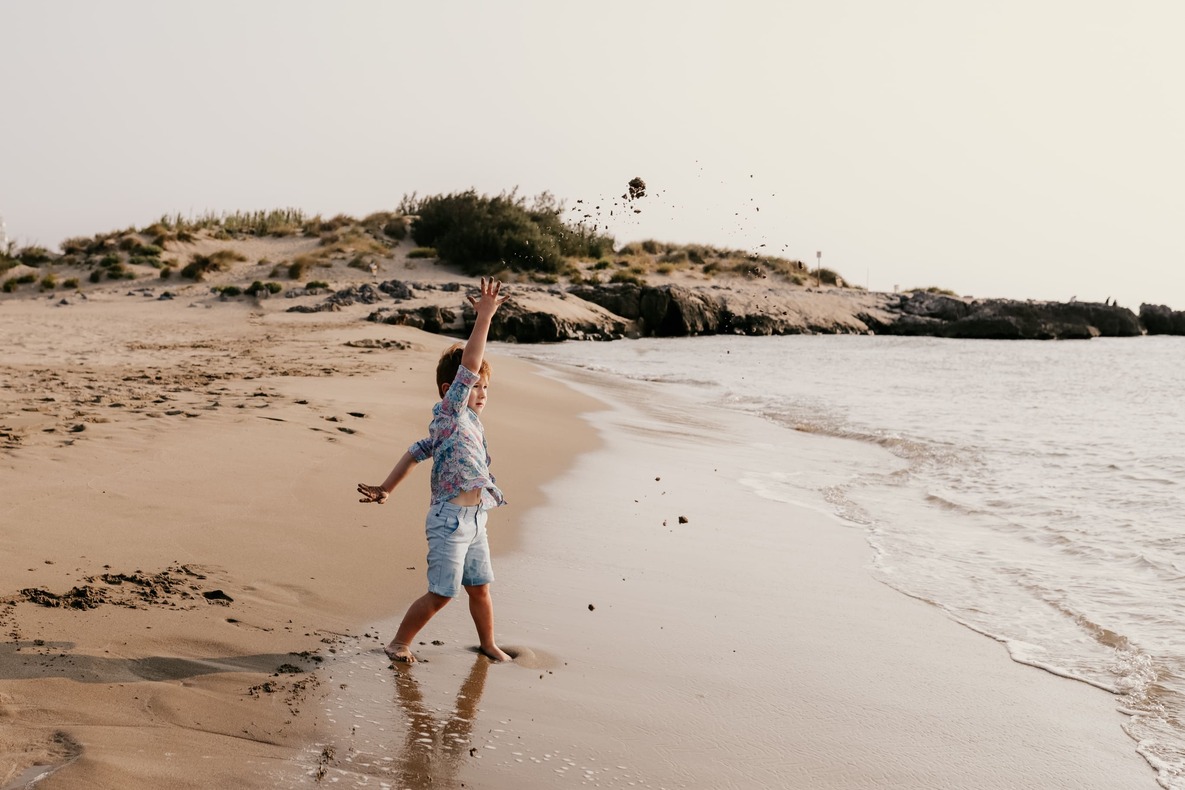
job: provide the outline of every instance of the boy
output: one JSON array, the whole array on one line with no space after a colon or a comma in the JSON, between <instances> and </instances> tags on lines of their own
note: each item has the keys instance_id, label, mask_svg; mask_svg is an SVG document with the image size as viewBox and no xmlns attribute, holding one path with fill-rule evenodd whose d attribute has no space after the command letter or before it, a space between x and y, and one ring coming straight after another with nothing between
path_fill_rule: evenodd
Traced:
<instances>
[{"instance_id":1,"label":"boy","mask_svg":"<svg viewBox=\"0 0 1185 790\"><path fill-rule=\"evenodd\" d=\"M467 344L454 346L443 354L437 368L437 390L442 399L434 408L428 436L409 447L380 487L358 483L361 502L382 504L416 464L432 456L431 501L426 527L428 542L428 592L410 605L392 642L384 650L392 660L410 663L417 661L409 648L415 636L463 587L468 594L470 612L478 633L481 652L495 663L512 659L494 641L493 606L488 584L493 581L485 524L488 508L504 504L504 499L488 469L489 461L480 414L485 408L491 368L483 357L492 317L508 296L500 294L501 282L482 277L479 298L467 297L478 313Z\"/></svg>"}]
</instances>

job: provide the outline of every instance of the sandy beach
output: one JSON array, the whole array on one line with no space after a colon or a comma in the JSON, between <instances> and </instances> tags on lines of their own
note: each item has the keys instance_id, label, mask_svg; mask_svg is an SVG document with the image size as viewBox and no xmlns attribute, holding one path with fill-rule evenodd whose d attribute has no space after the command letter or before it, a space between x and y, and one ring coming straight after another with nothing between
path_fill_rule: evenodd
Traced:
<instances>
[{"instance_id":1,"label":"sandy beach","mask_svg":"<svg viewBox=\"0 0 1185 790\"><path fill-rule=\"evenodd\" d=\"M511 504L491 515L499 641L519 655L514 665L492 665L478 654L464 604L451 605L421 634L420 665L393 668L381 653L408 601L422 591L427 470L421 470L383 507L358 505L353 483L379 480L428 423L435 358L453 340L404 327L364 323L365 306L314 315L284 314L282 304L220 303L214 297L158 300L112 288L65 307L43 298L0 303L0 431L4 510L0 542L0 788L57 788L483 787L1152 788L1154 775L1123 734L1111 695L1010 661L1003 647L873 580L864 535L821 514L756 496L742 482L773 427L738 415L704 412L654 397L654 389L541 368L491 351L494 376L485 423L499 483ZM807 435L785 438L802 449L789 466L826 450Z\"/></svg>"}]
</instances>

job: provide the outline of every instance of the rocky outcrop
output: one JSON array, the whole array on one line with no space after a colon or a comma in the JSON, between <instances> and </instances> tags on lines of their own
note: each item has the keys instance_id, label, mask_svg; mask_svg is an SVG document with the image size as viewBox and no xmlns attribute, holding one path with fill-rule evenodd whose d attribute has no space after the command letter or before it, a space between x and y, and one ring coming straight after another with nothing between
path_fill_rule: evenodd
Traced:
<instances>
[{"instance_id":1,"label":"rocky outcrop","mask_svg":"<svg viewBox=\"0 0 1185 790\"><path fill-rule=\"evenodd\" d=\"M873 322L871 329L878 334L905 335L924 335L954 338L981 339L1086 339L1099 336L1124 337L1141 335L1142 331L1139 319L1130 310L1109 304L1074 302L1063 303L1007 300L967 300L941 295L916 292L900 297L900 304L889 307L890 319Z\"/></svg>"},{"instance_id":2,"label":"rocky outcrop","mask_svg":"<svg viewBox=\"0 0 1185 790\"><path fill-rule=\"evenodd\" d=\"M416 308L406 308L395 310L381 308L368 315L367 320L385 324L409 326L429 332L436 333L459 329L458 316L454 311L435 305L427 305Z\"/></svg>"},{"instance_id":3,"label":"rocky outcrop","mask_svg":"<svg viewBox=\"0 0 1185 790\"><path fill-rule=\"evenodd\" d=\"M523 291L516 287L510 298L496 314L492 323L489 337L494 340L525 343L554 342L565 340L613 340L635 333L634 322L590 302L582 300L559 289ZM465 317L466 332L471 327L476 315L466 304Z\"/></svg>"},{"instance_id":4,"label":"rocky outcrop","mask_svg":"<svg viewBox=\"0 0 1185 790\"><path fill-rule=\"evenodd\" d=\"M711 334L772 335L811 333L867 333L870 327L852 311L860 305L876 310L880 304L855 303L829 293L794 290L734 289L724 286L707 286L695 288L672 284L657 286L642 286L631 284L585 285L570 287L568 294L592 303L633 323L631 333L639 336L676 337Z\"/></svg>"},{"instance_id":5,"label":"rocky outcrop","mask_svg":"<svg viewBox=\"0 0 1185 790\"><path fill-rule=\"evenodd\" d=\"M584 284L569 287L516 284L491 325L490 339L526 343L614 339L624 337L677 337L712 334L770 335L855 333L985 339L1088 339L1094 337L1130 337L1144 333L1185 334L1185 314L1162 306L1142 305L1139 318L1130 310L1107 303L1022 301L1001 299L976 300L926 292L891 294L836 288L813 289L751 281L686 285ZM365 285L338 291L319 304L297 308L306 311L336 310L354 303L398 302L398 306L381 307L370 314L369 320L411 326L434 332L465 334L472 327L473 313L457 283L406 283L393 280L373 286Z\"/></svg>"},{"instance_id":6,"label":"rocky outcrop","mask_svg":"<svg viewBox=\"0 0 1185 790\"><path fill-rule=\"evenodd\" d=\"M289 308L286 312L313 313L331 311L337 311L357 303L371 305L383 301L383 296L379 289L369 284L364 284L360 286L354 286L337 291L333 293L319 304L313 305L299 305Z\"/></svg>"},{"instance_id":7,"label":"rocky outcrop","mask_svg":"<svg viewBox=\"0 0 1185 790\"><path fill-rule=\"evenodd\" d=\"M1163 305L1141 304L1139 318L1141 323L1149 335L1185 335L1185 311L1174 311Z\"/></svg>"}]
</instances>

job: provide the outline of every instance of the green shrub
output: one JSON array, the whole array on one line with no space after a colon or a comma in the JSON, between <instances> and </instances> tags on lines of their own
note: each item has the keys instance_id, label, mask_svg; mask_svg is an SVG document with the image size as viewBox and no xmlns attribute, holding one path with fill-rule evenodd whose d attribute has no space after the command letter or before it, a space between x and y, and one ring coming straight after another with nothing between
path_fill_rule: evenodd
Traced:
<instances>
[{"instance_id":1,"label":"green shrub","mask_svg":"<svg viewBox=\"0 0 1185 790\"><path fill-rule=\"evenodd\" d=\"M642 241L640 245L643 251L649 254L656 254L663 250L663 244L651 239Z\"/></svg>"},{"instance_id":2,"label":"green shrub","mask_svg":"<svg viewBox=\"0 0 1185 790\"><path fill-rule=\"evenodd\" d=\"M64 253L69 255L74 253L78 255L93 252L94 239L85 237L73 237L62 241L59 245Z\"/></svg>"},{"instance_id":3,"label":"green shrub","mask_svg":"<svg viewBox=\"0 0 1185 790\"><path fill-rule=\"evenodd\" d=\"M641 286L646 284L645 280L638 274L632 271L616 271L610 279L610 283L618 283L633 284Z\"/></svg>"},{"instance_id":4,"label":"green shrub","mask_svg":"<svg viewBox=\"0 0 1185 790\"><path fill-rule=\"evenodd\" d=\"M163 252L163 248L154 244L143 245L145 244L136 244L129 252L135 257L158 258Z\"/></svg>"},{"instance_id":5,"label":"green shrub","mask_svg":"<svg viewBox=\"0 0 1185 790\"><path fill-rule=\"evenodd\" d=\"M195 256L191 262L181 269L180 276L199 282L203 281L205 276L208 271L215 270L212 266L207 256Z\"/></svg>"},{"instance_id":6,"label":"green shrub","mask_svg":"<svg viewBox=\"0 0 1185 790\"><path fill-rule=\"evenodd\" d=\"M121 259L117 254L109 253L99 260L98 266L106 268L122 264L121 263Z\"/></svg>"},{"instance_id":7,"label":"green shrub","mask_svg":"<svg viewBox=\"0 0 1185 790\"><path fill-rule=\"evenodd\" d=\"M612 265L610 261L602 259L596 262L593 267L596 270L601 270L608 269Z\"/></svg>"},{"instance_id":8,"label":"green shrub","mask_svg":"<svg viewBox=\"0 0 1185 790\"><path fill-rule=\"evenodd\" d=\"M228 285L213 289L223 297L226 298L236 297L241 295L243 291L240 287L233 285Z\"/></svg>"},{"instance_id":9,"label":"green shrub","mask_svg":"<svg viewBox=\"0 0 1185 790\"><path fill-rule=\"evenodd\" d=\"M246 257L234 250L228 249L222 249L208 255L193 255L190 263L181 270L181 276L201 283L207 273L224 271L232 263L238 261L245 261Z\"/></svg>"},{"instance_id":10,"label":"green shrub","mask_svg":"<svg viewBox=\"0 0 1185 790\"><path fill-rule=\"evenodd\" d=\"M461 193L431 197L418 201L404 199L407 206L417 217L412 229L412 237L418 245L435 248L441 258L460 267L469 275L488 274L507 267L514 271L560 272L565 255L596 258L612 248L612 239L582 226L568 226L559 218L564 208L548 192L537 196L531 205L513 192L490 198L471 190Z\"/></svg>"},{"instance_id":11,"label":"green shrub","mask_svg":"<svg viewBox=\"0 0 1185 790\"><path fill-rule=\"evenodd\" d=\"M62 287L66 289L76 289L80 287L80 282L78 278L69 278L62 283Z\"/></svg>"},{"instance_id":12,"label":"green shrub","mask_svg":"<svg viewBox=\"0 0 1185 790\"><path fill-rule=\"evenodd\" d=\"M16 278L17 285L31 284L37 281L37 275L31 273L27 273Z\"/></svg>"},{"instance_id":13,"label":"green shrub","mask_svg":"<svg viewBox=\"0 0 1185 790\"><path fill-rule=\"evenodd\" d=\"M431 247L415 247L407 253L407 257L413 259L422 259L435 258L439 257L436 249Z\"/></svg>"},{"instance_id":14,"label":"green shrub","mask_svg":"<svg viewBox=\"0 0 1185 790\"><path fill-rule=\"evenodd\" d=\"M316 263L315 259L307 255L302 255L287 265L287 275L290 279L299 280L304 277L308 269Z\"/></svg>"},{"instance_id":15,"label":"green shrub","mask_svg":"<svg viewBox=\"0 0 1185 790\"><path fill-rule=\"evenodd\" d=\"M328 282L317 280L307 282L305 285L306 290L328 290L330 287Z\"/></svg>"},{"instance_id":16,"label":"green shrub","mask_svg":"<svg viewBox=\"0 0 1185 790\"><path fill-rule=\"evenodd\" d=\"M107 278L113 280L126 278L131 272L121 263L116 263L115 265L107 267L105 270Z\"/></svg>"},{"instance_id":17,"label":"green shrub","mask_svg":"<svg viewBox=\"0 0 1185 790\"><path fill-rule=\"evenodd\" d=\"M103 271L99 269L95 269L91 271L88 279L92 283L99 283L101 280L103 275Z\"/></svg>"},{"instance_id":18,"label":"green shrub","mask_svg":"<svg viewBox=\"0 0 1185 790\"><path fill-rule=\"evenodd\" d=\"M4 293L11 293L17 291L18 285L16 278L10 278L6 280L0 288Z\"/></svg>"},{"instance_id":19,"label":"green shrub","mask_svg":"<svg viewBox=\"0 0 1185 790\"><path fill-rule=\"evenodd\" d=\"M15 257L22 263L29 266L36 267L53 259L47 248L39 246L27 246L17 252Z\"/></svg>"},{"instance_id":20,"label":"green shrub","mask_svg":"<svg viewBox=\"0 0 1185 790\"><path fill-rule=\"evenodd\" d=\"M57 281L56 276L52 273L47 273L41 280L40 286L41 290L53 290L57 285Z\"/></svg>"},{"instance_id":21,"label":"green shrub","mask_svg":"<svg viewBox=\"0 0 1185 790\"><path fill-rule=\"evenodd\" d=\"M821 268L816 271L816 279L823 284L834 285L842 285L843 281L839 274L833 270L826 268Z\"/></svg>"},{"instance_id":22,"label":"green shrub","mask_svg":"<svg viewBox=\"0 0 1185 790\"><path fill-rule=\"evenodd\" d=\"M266 291L269 294L275 294L283 291L283 286L277 282L270 282L264 283L260 281L256 280L244 291L248 296L256 296Z\"/></svg>"}]
</instances>

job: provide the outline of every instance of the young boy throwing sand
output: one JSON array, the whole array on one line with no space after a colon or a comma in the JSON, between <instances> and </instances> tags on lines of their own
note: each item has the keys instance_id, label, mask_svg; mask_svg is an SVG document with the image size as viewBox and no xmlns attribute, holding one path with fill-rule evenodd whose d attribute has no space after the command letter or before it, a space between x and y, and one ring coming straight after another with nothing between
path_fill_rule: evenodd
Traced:
<instances>
[{"instance_id":1,"label":"young boy throwing sand","mask_svg":"<svg viewBox=\"0 0 1185 790\"><path fill-rule=\"evenodd\" d=\"M437 366L437 392L443 399L435 405L428 437L411 445L381 485L358 484L361 502L383 504L394 489L418 463L432 457L431 502L426 521L428 545L428 592L411 604L386 652L393 661L415 662L410 646L417 633L464 587L469 599L469 607L480 641L480 651L494 662L512 658L498 647L494 638L493 606L489 586L493 579L486 529L487 509L504 504L504 498L488 468L490 461L480 416L486 404L491 369L483 357L492 317L508 296L500 295L501 283L491 278L481 278L479 298L468 296L478 315L467 344L454 346L443 354Z\"/></svg>"}]
</instances>

